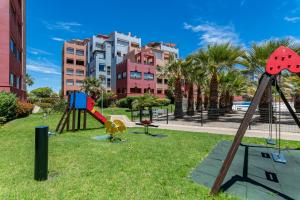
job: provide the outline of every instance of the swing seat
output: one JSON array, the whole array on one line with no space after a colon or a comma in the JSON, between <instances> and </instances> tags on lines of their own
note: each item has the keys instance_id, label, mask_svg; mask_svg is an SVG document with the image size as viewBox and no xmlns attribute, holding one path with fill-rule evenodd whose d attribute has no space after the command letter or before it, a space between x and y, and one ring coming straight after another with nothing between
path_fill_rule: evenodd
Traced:
<instances>
[{"instance_id":1,"label":"swing seat","mask_svg":"<svg viewBox=\"0 0 300 200\"><path fill-rule=\"evenodd\" d=\"M268 138L267 140L266 138L266 143L269 145L276 145L276 141L274 139L270 138Z\"/></svg>"},{"instance_id":2,"label":"swing seat","mask_svg":"<svg viewBox=\"0 0 300 200\"><path fill-rule=\"evenodd\" d=\"M286 164L287 162L283 154L278 152L274 152L273 154L272 152L272 159L276 162L277 162L281 163Z\"/></svg>"}]
</instances>

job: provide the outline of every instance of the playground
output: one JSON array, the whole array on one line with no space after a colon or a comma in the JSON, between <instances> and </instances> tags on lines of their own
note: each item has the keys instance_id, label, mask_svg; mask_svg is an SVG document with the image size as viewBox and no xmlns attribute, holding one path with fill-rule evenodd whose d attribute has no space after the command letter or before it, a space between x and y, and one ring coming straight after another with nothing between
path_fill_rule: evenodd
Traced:
<instances>
[{"instance_id":1,"label":"playground","mask_svg":"<svg viewBox=\"0 0 300 200\"><path fill-rule=\"evenodd\" d=\"M164 109L152 109L152 104L145 104L146 100L139 99L139 121L135 122L131 111L131 122L126 115L112 115L108 112L100 112L95 105L95 101L87 93L75 91L69 93L65 111L61 113L54 113L47 115L36 114L26 118L12 121L1 127L0 144L3 155L0 159L0 167L1 189L0 198L5 199L17 198L28 199L52 198L57 199L207 199L230 199L234 198L251 199L299 199L300 184L295 184L300 177L298 172L300 168L300 142L283 140L288 137L282 131L293 125L295 130L299 131L300 122L296 112L292 108L281 89L281 71L287 69L293 73L299 73L299 57L289 48L281 46L271 54L266 66L266 72L262 74L256 91L246 111L240 115L240 119L235 119L238 113L230 112L231 118L236 120L237 127L235 136L212 134L199 131L195 133L196 128L191 132L168 129L169 121L169 108ZM264 135L265 138L249 138L245 137L247 130L251 130L257 123L260 130L264 126L268 126L268 135ZM257 109L265 91L270 91L269 111L265 112ZM204 123L211 123L209 112L207 121L203 117L202 108L198 122L202 128ZM159 128L164 125L153 123L159 119L165 120L167 126ZM214 117L215 123L222 123L222 117ZM282 101L287 109L282 113ZM176 123L176 119L170 119L171 125ZM192 121L184 118L177 122ZM144 108L148 108L148 112L144 112ZM33 135L33 127L35 127L35 135Z\"/></svg>"},{"instance_id":2,"label":"playground","mask_svg":"<svg viewBox=\"0 0 300 200\"><path fill-rule=\"evenodd\" d=\"M215 147L222 140L232 141L233 137L229 136L201 133L192 133L188 132L163 130L152 128L151 133L163 133L169 136L164 138L150 137L146 135L126 134L126 142L119 144L113 144L109 142L93 140L92 137L105 134L105 130L92 116L88 116L87 130L74 132L66 132L57 136L50 136L49 141L49 176L47 181L39 182L33 180L34 140L33 127L43 124L49 126L51 131L55 128L62 114L55 114L45 120L39 113L29 117L13 121L3 126L0 130L0 148L1 152L0 163L0 199L108 199L209 199L210 188L195 183L191 177L191 173L198 165ZM265 139L249 138L243 138L245 143L265 145ZM292 148L300 148L300 142L282 141L282 145ZM234 197L222 194L216 199L231 199ZM131 128L127 131L143 131L143 128Z\"/></svg>"}]
</instances>

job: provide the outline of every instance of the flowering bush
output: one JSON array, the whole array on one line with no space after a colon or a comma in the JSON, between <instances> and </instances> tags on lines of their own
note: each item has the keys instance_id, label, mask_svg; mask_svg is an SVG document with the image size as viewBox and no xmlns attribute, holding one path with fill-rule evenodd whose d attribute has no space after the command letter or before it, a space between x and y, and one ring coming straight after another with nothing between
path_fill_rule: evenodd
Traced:
<instances>
[{"instance_id":1,"label":"flowering bush","mask_svg":"<svg viewBox=\"0 0 300 200\"><path fill-rule=\"evenodd\" d=\"M25 102L18 101L17 104L16 112L16 116L17 118L21 117L25 117L27 116L32 112L33 108L33 104L29 103L25 103Z\"/></svg>"}]
</instances>

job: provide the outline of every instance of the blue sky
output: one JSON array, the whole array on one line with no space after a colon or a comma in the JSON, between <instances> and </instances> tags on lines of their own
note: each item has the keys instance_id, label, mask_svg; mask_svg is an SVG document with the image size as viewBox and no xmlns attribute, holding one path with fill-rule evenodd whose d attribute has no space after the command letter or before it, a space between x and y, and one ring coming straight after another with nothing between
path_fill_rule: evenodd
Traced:
<instances>
[{"instance_id":1,"label":"blue sky","mask_svg":"<svg viewBox=\"0 0 300 200\"><path fill-rule=\"evenodd\" d=\"M53 0L49 1L27 0L27 72L33 76L35 83L29 90L39 87L49 86L58 92L61 86L61 58L63 41L75 38L86 38L98 33L108 34L114 30L125 33L130 32L134 35L141 37L143 45L151 41L163 41L176 43L180 50L181 57L183 58L200 47L209 43L230 41L235 44L247 47L254 42L261 42L265 40L287 37L291 37L300 42L300 0L212 0L187 0L183 1L155 0L144 1L136 0L129 1L121 0L87 0L83 1L75 0Z\"/></svg>"}]
</instances>

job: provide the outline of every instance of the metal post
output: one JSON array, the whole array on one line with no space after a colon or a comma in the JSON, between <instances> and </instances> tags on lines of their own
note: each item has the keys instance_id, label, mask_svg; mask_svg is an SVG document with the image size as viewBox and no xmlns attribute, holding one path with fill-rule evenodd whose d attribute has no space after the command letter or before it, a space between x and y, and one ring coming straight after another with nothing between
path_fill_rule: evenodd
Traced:
<instances>
[{"instance_id":1,"label":"metal post","mask_svg":"<svg viewBox=\"0 0 300 200\"><path fill-rule=\"evenodd\" d=\"M142 122L142 119L143 111L144 110L140 109L140 122Z\"/></svg>"},{"instance_id":2,"label":"metal post","mask_svg":"<svg viewBox=\"0 0 300 200\"><path fill-rule=\"evenodd\" d=\"M131 121L133 121L133 109L131 107Z\"/></svg>"},{"instance_id":3,"label":"metal post","mask_svg":"<svg viewBox=\"0 0 300 200\"><path fill-rule=\"evenodd\" d=\"M167 109L167 117L166 115L167 119L167 125L169 120L169 119L168 115L169 117L168 107Z\"/></svg>"},{"instance_id":4,"label":"metal post","mask_svg":"<svg viewBox=\"0 0 300 200\"><path fill-rule=\"evenodd\" d=\"M40 181L47 180L48 176L48 128L49 130L48 126L39 126L35 128L35 154L34 173L34 179L38 181Z\"/></svg>"},{"instance_id":5,"label":"metal post","mask_svg":"<svg viewBox=\"0 0 300 200\"><path fill-rule=\"evenodd\" d=\"M201 115L200 113L201 121L201 128L203 125L203 109L201 104Z\"/></svg>"},{"instance_id":6,"label":"metal post","mask_svg":"<svg viewBox=\"0 0 300 200\"><path fill-rule=\"evenodd\" d=\"M76 100L76 92L74 89L73 94L74 95L73 98L72 113L73 111L72 118L72 130L74 133L75 129L75 122L76 118L75 120L76 116L76 107L75 109L76 105L76 102L75 104Z\"/></svg>"},{"instance_id":7,"label":"metal post","mask_svg":"<svg viewBox=\"0 0 300 200\"><path fill-rule=\"evenodd\" d=\"M104 94L103 96L104 91L102 89L101 98L101 112L103 115L103 98Z\"/></svg>"}]
</instances>

